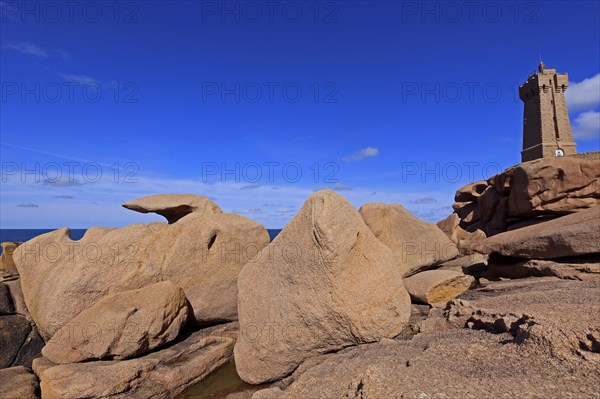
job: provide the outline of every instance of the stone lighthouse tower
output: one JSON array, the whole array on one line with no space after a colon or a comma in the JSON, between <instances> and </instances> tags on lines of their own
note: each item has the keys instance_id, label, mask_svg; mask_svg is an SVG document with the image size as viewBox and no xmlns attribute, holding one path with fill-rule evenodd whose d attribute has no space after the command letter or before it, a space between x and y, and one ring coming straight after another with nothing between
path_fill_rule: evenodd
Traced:
<instances>
[{"instance_id":1,"label":"stone lighthouse tower","mask_svg":"<svg viewBox=\"0 0 600 399\"><path fill-rule=\"evenodd\" d=\"M523 162L541 158L572 155L576 154L576 145L573 138L564 94L568 86L568 75L557 73L555 69L547 69L541 61L536 72L530 75L525 83L519 87L519 95L524 104L522 163Z\"/></svg>"}]
</instances>

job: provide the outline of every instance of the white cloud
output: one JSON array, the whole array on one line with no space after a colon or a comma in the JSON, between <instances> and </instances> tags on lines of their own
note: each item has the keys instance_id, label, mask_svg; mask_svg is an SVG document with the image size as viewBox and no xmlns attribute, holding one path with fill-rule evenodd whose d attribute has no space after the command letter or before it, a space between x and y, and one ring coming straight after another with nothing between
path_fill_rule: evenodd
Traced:
<instances>
[{"instance_id":1,"label":"white cloud","mask_svg":"<svg viewBox=\"0 0 600 399\"><path fill-rule=\"evenodd\" d=\"M379 151L377 148L373 147L366 147L350 155L342 157L342 160L348 162L361 160L366 158L378 156L379 155Z\"/></svg>"},{"instance_id":2,"label":"white cloud","mask_svg":"<svg viewBox=\"0 0 600 399\"><path fill-rule=\"evenodd\" d=\"M600 112L594 111L589 111L583 112L576 117L573 123L572 129L574 137L578 139L596 139L600 138Z\"/></svg>"},{"instance_id":3,"label":"white cloud","mask_svg":"<svg viewBox=\"0 0 600 399\"><path fill-rule=\"evenodd\" d=\"M29 55L39 58L59 57L66 61L70 58L70 54L62 50L54 49L49 49L43 48L37 45L27 42L9 42L3 46L3 49L16 51L22 54Z\"/></svg>"},{"instance_id":4,"label":"white cloud","mask_svg":"<svg viewBox=\"0 0 600 399\"><path fill-rule=\"evenodd\" d=\"M565 95L569 109L580 109L588 107L593 107L600 104L600 72L593 77L585 79L580 82L570 82L569 87L566 91Z\"/></svg>"},{"instance_id":5,"label":"white cloud","mask_svg":"<svg viewBox=\"0 0 600 399\"><path fill-rule=\"evenodd\" d=\"M95 83L97 84L100 83L96 79L83 75L69 74L61 73L60 75L65 81L78 83L83 85Z\"/></svg>"},{"instance_id":6,"label":"white cloud","mask_svg":"<svg viewBox=\"0 0 600 399\"><path fill-rule=\"evenodd\" d=\"M46 58L50 56L49 52L38 46L30 43L24 42L9 42L5 47L5 49L13 50L23 54L30 55L40 58Z\"/></svg>"}]
</instances>

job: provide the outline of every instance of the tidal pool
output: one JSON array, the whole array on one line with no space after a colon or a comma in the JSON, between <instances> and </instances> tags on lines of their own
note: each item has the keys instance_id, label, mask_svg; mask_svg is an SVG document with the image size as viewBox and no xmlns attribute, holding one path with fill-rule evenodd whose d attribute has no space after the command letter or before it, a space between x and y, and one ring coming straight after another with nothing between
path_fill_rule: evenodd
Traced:
<instances>
[{"instance_id":1,"label":"tidal pool","mask_svg":"<svg viewBox=\"0 0 600 399\"><path fill-rule=\"evenodd\" d=\"M237 374L234 361L232 360L211 374L208 378L192 387L178 398L181 399L225 399L233 393L232 398L239 399L250 398L255 391L266 388L270 384L262 385L251 385L243 382Z\"/></svg>"}]
</instances>

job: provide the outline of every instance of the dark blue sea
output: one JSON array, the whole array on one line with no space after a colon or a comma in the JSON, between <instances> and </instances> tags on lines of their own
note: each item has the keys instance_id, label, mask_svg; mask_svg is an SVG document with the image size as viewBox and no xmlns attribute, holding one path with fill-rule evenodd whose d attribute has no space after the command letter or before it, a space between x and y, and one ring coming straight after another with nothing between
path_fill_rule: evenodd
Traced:
<instances>
[{"instance_id":1,"label":"dark blue sea","mask_svg":"<svg viewBox=\"0 0 600 399\"><path fill-rule=\"evenodd\" d=\"M39 235L53 231L55 229L0 229L0 242L25 242ZM74 240L78 240L83 237L87 229L71 229L71 238ZM267 229L271 240L273 240L282 229ZM0 248L0 255L2 251Z\"/></svg>"}]
</instances>

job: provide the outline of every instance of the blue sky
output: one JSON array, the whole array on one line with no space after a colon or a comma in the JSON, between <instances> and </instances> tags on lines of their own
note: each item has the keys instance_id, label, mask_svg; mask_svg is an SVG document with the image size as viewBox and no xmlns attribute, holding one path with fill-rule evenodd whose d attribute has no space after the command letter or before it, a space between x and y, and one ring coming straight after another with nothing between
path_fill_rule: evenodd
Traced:
<instances>
[{"instance_id":1,"label":"blue sky","mask_svg":"<svg viewBox=\"0 0 600 399\"><path fill-rule=\"evenodd\" d=\"M199 193L213 198L225 211L240 213L273 228L283 227L316 188L335 188L357 207L369 201L398 202L425 220L434 222L450 214L455 190L470 181L486 178L520 161L522 105L516 95L517 88L537 66L540 52L546 64L569 74L568 105L579 152L600 149L600 5L597 1L453 2L374 1L306 2L225 2L201 1L61 2L1 2L0 46L2 94L0 115L2 172L0 216L2 228L40 228L114 226L162 219L121 209L124 201L154 193Z\"/></svg>"}]
</instances>

